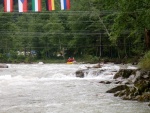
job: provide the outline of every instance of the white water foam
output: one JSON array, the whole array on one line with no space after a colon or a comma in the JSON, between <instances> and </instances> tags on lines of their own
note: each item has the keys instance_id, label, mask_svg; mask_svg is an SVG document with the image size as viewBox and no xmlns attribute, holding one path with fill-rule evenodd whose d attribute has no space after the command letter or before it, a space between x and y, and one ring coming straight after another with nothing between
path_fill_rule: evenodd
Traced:
<instances>
[{"instance_id":1,"label":"white water foam","mask_svg":"<svg viewBox=\"0 0 150 113\"><path fill-rule=\"evenodd\" d=\"M75 73L78 70L83 70L88 68L86 67L91 67L95 64L75 64L71 65L63 64L45 64L41 65L37 64L9 64L9 68L4 70L0 72L0 79L19 79L17 80L26 79L62 79L77 79ZM91 68L85 73L85 77L83 78L90 79L95 79L93 78L100 79L111 79L115 73L119 70L120 67L116 65L112 64L106 64L101 67L103 68Z\"/></svg>"},{"instance_id":2,"label":"white water foam","mask_svg":"<svg viewBox=\"0 0 150 113\"><path fill-rule=\"evenodd\" d=\"M103 63L102 68L93 68L92 67L97 64L42 64L44 65L36 64L9 64L8 63L9 67L8 69L1 69L0 72L0 80L8 80L12 79L19 80L41 80L39 81L44 80L50 79L53 80L63 80L76 79L80 79L82 78L77 78L75 72L79 70L86 70L84 74L85 75L83 79L100 79L105 80L112 79L114 75L119 69L124 67L132 69L136 69L136 67L129 65L126 66L122 65L116 65L112 63L109 64L104 64ZM88 68L89 67L90 67L92 68Z\"/></svg>"},{"instance_id":3,"label":"white water foam","mask_svg":"<svg viewBox=\"0 0 150 113\"><path fill-rule=\"evenodd\" d=\"M149 108L145 107L145 105L136 102L124 101L118 98L114 98L113 95L104 93L111 87L111 84L101 84L97 82L101 79L112 79L113 75L120 69L120 65L109 64L105 64L100 68L90 68L89 73L85 73L85 78L78 78L74 75L77 70L86 69L86 67L91 67L94 65L88 64L75 64L71 65L63 64L41 64L43 65L35 64L10 64L8 69L0 69L0 113L126 113L128 110L128 113L149 113Z\"/></svg>"}]
</instances>

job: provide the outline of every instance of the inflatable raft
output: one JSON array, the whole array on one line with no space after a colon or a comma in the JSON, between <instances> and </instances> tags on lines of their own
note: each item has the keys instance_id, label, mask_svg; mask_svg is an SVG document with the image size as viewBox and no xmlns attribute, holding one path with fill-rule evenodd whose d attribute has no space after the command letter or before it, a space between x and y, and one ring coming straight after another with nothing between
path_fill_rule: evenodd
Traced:
<instances>
[{"instance_id":1,"label":"inflatable raft","mask_svg":"<svg viewBox=\"0 0 150 113\"><path fill-rule=\"evenodd\" d=\"M67 64L73 64L73 62L67 62Z\"/></svg>"}]
</instances>

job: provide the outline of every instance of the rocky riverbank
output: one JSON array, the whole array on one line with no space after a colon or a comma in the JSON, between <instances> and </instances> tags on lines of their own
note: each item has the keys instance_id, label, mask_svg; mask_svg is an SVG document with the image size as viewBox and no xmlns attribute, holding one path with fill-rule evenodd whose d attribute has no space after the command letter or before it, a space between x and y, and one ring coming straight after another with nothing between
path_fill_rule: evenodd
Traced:
<instances>
[{"instance_id":1,"label":"rocky riverbank","mask_svg":"<svg viewBox=\"0 0 150 113\"><path fill-rule=\"evenodd\" d=\"M102 81L100 83L115 83L116 85L117 86L107 91L107 93L114 93L114 97L115 96L119 97L125 100L134 100L142 102L149 102L149 107L150 105L150 71L146 71L138 69L120 69L114 76L114 80L113 82L111 81L112 82L104 81L106 82Z\"/></svg>"},{"instance_id":2,"label":"rocky riverbank","mask_svg":"<svg viewBox=\"0 0 150 113\"><path fill-rule=\"evenodd\" d=\"M105 75L103 76L112 75L112 76L113 79L100 81L100 83L107 84L115 84L115 87L107 91L107 93L114 93L114 96L119 97L125 100L131 100L143 102L148 102L150 107L150 71L140 70L142 69L133 68L133 66L129 65L113 65L115 66L119 66L119 69L117 70L112 68L112 65L111 68L105 68L104 66L100 66L97 68L95 68L95 64L93 67L87 67L84 69L83 69L76 71L76 77L84 78L85 77L90 73L92 72L93 76L100 76Z\"/></svg>"}]
</instances>

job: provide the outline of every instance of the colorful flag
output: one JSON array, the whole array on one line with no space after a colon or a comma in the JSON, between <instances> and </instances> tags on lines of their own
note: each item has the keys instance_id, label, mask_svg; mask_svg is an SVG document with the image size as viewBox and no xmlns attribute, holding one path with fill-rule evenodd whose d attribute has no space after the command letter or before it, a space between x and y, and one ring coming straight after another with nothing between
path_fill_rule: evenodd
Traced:
<instances>
[{"instance_id":1,"label":"colorful flag","mask_svg":"<svg viewBox=\"0 0 150 113\"><path fill-rule=\"evenodd\" d=\"M32 0L32 10L36 12L40 12L42 10L41 5L41 0Z\"/></svg>"},{"instance_id":2,"label":"colorful flag","mask_svg":"<svg viewBox=\"0 0 150 113\"><path fill-rule=\"evenodd\" d=\"M46 7L48 11L55 10L55 7L54 0L46 0Z\"/></svg>"},{"instance_id":3,"label":"colorful flag","mask_svg":"<svg viewBox=\"0 0 150 113\"><path fill-rule=\"evenodd\" d=\"M27 12L28 10L27 4L27 0L18 0L18 4L19 12Z\"/></svg>"},{"instance_id":4,"label":"colorful flag","mask_svg":"<svg viewBox=\"0 0 150 113\"><path fill-rule=\"evenodd\" d=\"M70 8L70 0L60 0L61 4L61 10L69 10Z\"/></svg>"},{"instance_id":5,"label":"colorful flag","mask_svg":"<svg viewBox=\"0 0 150 113\"><path fill-rule=\"evenodd\" d=\"M13 0L4 0L4 12L13 12Z\"/></svg>"}]
</instances>

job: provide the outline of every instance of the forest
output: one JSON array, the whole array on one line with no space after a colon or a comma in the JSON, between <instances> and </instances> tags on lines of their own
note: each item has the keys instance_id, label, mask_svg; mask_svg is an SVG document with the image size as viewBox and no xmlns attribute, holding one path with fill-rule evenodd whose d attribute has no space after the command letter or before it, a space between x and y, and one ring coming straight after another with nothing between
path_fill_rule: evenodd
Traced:
<instances>
[{"instance_id":1,"label":"forest","mask_svg":"<svg viewBox=\"0 0 150 113\"><path fill-rule=\"evenodd\" d=\"M4 12L3 1L1 0L0 3L0 62L19 62L23 61L25 62L41 60L48 60L52 59L65 61L69 57L75 57L76 59L80 59L88 61L97 61L100 59L127 59L134 58L132 59L140 58L148 54L150 59L150 53L148 52L150 48L150 4L149 0L70 0L71 4L70 10L61 10L60 5L60 0L55 0L55 10L51 11L46 11L46 4L45 0L42 0L42 12L32 12L32 0L28 0L28 12L24 13L18 13L18 0L14 0L14 12L8 13ZM23 52L23 54L21 55L18 54Z\"/></svg>"}]
</instances>

